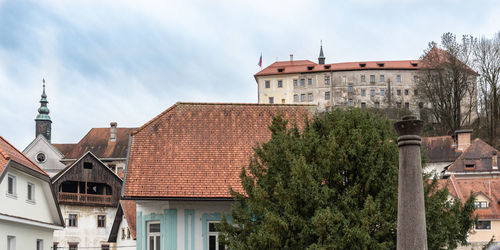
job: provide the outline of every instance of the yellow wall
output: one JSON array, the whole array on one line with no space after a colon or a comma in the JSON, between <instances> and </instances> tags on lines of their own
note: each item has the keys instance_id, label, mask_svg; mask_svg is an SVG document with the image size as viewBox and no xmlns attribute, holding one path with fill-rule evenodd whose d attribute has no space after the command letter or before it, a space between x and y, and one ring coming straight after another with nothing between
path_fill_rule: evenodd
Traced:
<instances>
[{"instance_id":1,"label":"yellow wall","mask_svg":"<svg viewBox=\"0 0 500 250\"><path fill-rule=\"evenodd\" d=\"M298 79L298 74L283 74L285 75L257 76L258 87L258 91L259 103L265 103L265 104L269 103L269 97L274 97L274 104L282 104L282 100L285 100L285 104L293 104L293 79ZM278 88L278 80L283 80L283 88ZM270 88L265 88L265 81L270 80Z\"/></svg>"}]
</instances>

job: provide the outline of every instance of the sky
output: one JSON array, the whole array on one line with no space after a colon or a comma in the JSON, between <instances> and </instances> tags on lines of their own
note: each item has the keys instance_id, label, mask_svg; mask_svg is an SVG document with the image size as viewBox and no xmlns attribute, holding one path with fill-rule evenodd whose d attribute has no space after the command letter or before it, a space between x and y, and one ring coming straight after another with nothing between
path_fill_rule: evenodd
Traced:
<instances>
[{"instance_id":1,"label":"sky","mask_svg":"<svg viewBox=\"0 0 500 250\"><path fill-rule=\"evenodd\" d=\"M257 86L253 75L260 70L257 64L262 52L264 68L277 60L288 60L292 53L295 60L304 59L317 61L321 40L327 63L355 61L419 59L429 42L438 41L444 32L453 32L459 37L465 34L490 37L500 30L500 1L471 1L355 0L351 1L291 0L164 1L102 0L95 1L63 0L44 1L0 0L0 134L22 151L35 137L35 121L44 77L52 122L52 143L77 143L92 127L109 127L110 121L118 122L118 127L139 127L177 102L257 102Z\"/></svg>"}]
</instances>

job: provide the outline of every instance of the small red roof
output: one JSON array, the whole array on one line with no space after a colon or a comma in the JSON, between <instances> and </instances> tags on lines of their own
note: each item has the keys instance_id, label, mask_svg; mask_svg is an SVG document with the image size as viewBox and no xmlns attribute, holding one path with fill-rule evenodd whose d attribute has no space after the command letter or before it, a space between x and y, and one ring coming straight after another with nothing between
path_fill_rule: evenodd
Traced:
<instances>
[{"instance_id":1,"label":"small red roof","mask_svg":"<svg viewBox=\"0 0 500 250\"><path fill-rule=\"evenodd\" d=\"M475 195L483 195L490 200L488 208L477 208L474 215L478 215L479 219L500 219L500 180L495 178L482 178L460 179L453 178L448 185L448 189L450 190L450 194L458 198L464 202L470 197L471 193Z\"/></svg>"},{"instance_id":2,"label":"small red roof","mask_svg":"<svg viewBox=\"0 0 500 250\"><path fill-rule=\"evenodd\" d=\"M17 149L5 139L0 135L0 173L4 170L7 165L8 161L11 160L40 173L44 175L48 176L48 174L34 163L21 152Z\"/></svg>"},{"instance_id":3,"label":"small red roof","mask_svg":"<svg viewBox=\"0 0 500 250\"><path fill-rule=\"evenodd\" d=\"M303 124L304 118L309 115L315 110L315 106L307 105L269 105L261 104L177 103L137 130L133 135L130 148L124 191L124 198L154 198L158 197L167 198L231 198L229 187L242 192L239 176L242 168L248 166L249 160L257 143L269 140L271 134L268 128L274 115L281 114L292 123Z\"/></svg>"},{"instance_id":4,"label":"small red roof","mask_svg":"<svg viewBox=\"0 0 500 250\"><path fill-rule=\"evenodd\" d=\"M388 61L377 61L355 62L349 62L326 64L318 64L308 60L301 60L297 61L280 61L272 64L255 74L255 76L272 75L281 74L304 73L318 72L337 71L366 70L371 70L384 69L389 70L406 69L410 70L412 69L420 69L420 60L410 60Z\"/></svg>"}]
</instances>

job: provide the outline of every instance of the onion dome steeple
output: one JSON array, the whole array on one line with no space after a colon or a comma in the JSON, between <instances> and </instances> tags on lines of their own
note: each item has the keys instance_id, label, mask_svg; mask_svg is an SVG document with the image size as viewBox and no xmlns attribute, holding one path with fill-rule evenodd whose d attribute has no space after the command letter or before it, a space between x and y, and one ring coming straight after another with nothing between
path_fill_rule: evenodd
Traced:
<instances>
[{"instance_id":1,"label":"onion dome steeple","mask_svg":"<svg viewBox=\"0 0 500 250\"><path fill-rule=\"evenodd\" d=\"M326 59L323 52L322 45L322 40L320 43L320 53L318 59L318 63L321 64L325 64L325 59Z\"/></svg>"},{"instance_id":2,"label":"onion dome steeple","mask_svg":"<svg viewBox=\"0 0 500 250\"><path fill-rule=\"evenodd\" d=\"M49 115L50 112L47 106L48 102L47 100L47 96L45 92L45 81L43 78L43 91L41 97L40 103L40 107L38 110L38 115L37 115L35 120L36 124L36 136L40 135L38 134L43 134L48 141L50 142L51 138L51 123L52 123L51 119Z\"/></svg>"}]
</instances>

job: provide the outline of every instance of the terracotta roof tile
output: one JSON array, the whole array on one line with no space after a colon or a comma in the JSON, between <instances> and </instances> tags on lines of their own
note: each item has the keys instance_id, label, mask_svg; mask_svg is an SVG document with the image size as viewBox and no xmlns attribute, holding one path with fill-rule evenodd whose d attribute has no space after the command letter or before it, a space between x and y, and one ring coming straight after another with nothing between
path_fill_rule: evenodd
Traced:
<instances>
[{"instance_id":1,"label":"terracotta roof tile","mask_svg":"<svg viewBox=\"0 0 500 250\"><path fill-rule=\"evenodd\" d=\"M17 149L5 139L1 136L0 137L0 172L2 172L6 166L9 160L11 160L29 168L42 174L48 176L48 174L34 163L21 152Z\"/></svg>"},{"instance_id":2,"label":"terracotta roof tile","mask_svg":"<svg viewBox=\"0 0 500 250\"><path fill-rule=\"evenodd\" d=\"M455 184L457 191L461 193L460 198L463 202L470 197L471 192L476 195L480 194L485 196L491 201L488 208L480 208L476 209L475 214L478 215L479 219L500 219L500 204L498 203L500 195L500 180L495 178L473 178L469 179L454 179ZM450 185L447 186L452 194Z\"/></svg>"},{"instance_id":3,"label":"terracotta roof tile","mask_svg":"<svg viewBox=\"0 0 500 250\"><path fill-rule=\"evenodd\" d=\"M301 60L297 61L282 61L276 62L263 69L259 72L255 74L255 76L272 75L281 74L304 73L318 72L335 71L364 70L375 70L384 69L389 70L404 69L412 70L420 68L420 60L410 60L388 61L377 61L355 62L349 62L326 64L321 65L307 60Z\"/></svg>"},{"instance_id":4,"label":"terracotta roof tile","mask_svg":"<svg viewBox=\"0 0 500 250\"><path fill-rule=\"evenodd\" d=\"M107 158L127 158L127 152L129 136L135 128L121 128L117 127L117 139L113 142L110 141L110 128L93 128L76 144L54 144L58 149L60 148L64 150L68 149L70 151L60 152L64 154L66 159L77 159L88 151L90 151L100 159Z\"/></svg>"},{"instance_id":5,"label":"terracotta roof tile","mask_svg":"<svg viewBox=\"0 0 500 250\"><path fill-rule=\"evenodd\" d=\"M59 152L63 154L66 159L70 154L71 152L77 144L51 144L59 150Z\"/></svg>"},{"instance_id":6,"label":"terracotta roof tile","mask_svg":"<svg viewBox=\"0 0 500 250\"><path fill-rule=\"evenodd\" d=\"M133 239L135 240L136 238L136 202L131 200L122 200L120 201L123 211L124 215L126 219Z\"/></svg>"},{"instance_id":7,"label":"terracotta roof tile","mask_svg":"<svg viewBox=\"0 0 500 250\"><path fill-rule=\"evenodd\" d=\"M448 167L447 171L456 173L461 172L468 172L475 171L477 172L492 171L492 158L494 153L498 156L500 152L485 142L478 138L472 142L472 143L457 159L457 160ZM465 165L474 165L474 168L468 169ZM499 165L497 160L497 170Z\"/></svg>"},{"instance_id":8,"label":"terracotta roof tile","mask_svg":"<svg viewBox=\"0 0 500 250\"><path fill-rule=\"evenodd\" d=\"M259 142L267 141L270 137L270 132L268 128L274 115L280 113L292 123L296 120L299 125L303 123L305 116L309 115L315 110L315 106L303 105L226 104L178 103L159 115L136 131L132 138L124 192L124 197L166 197L217 198L230 198L229 187L242 191L239 176L242 167L247 166L253 153L252 147Z\"/></svg>"}]
</instances>

